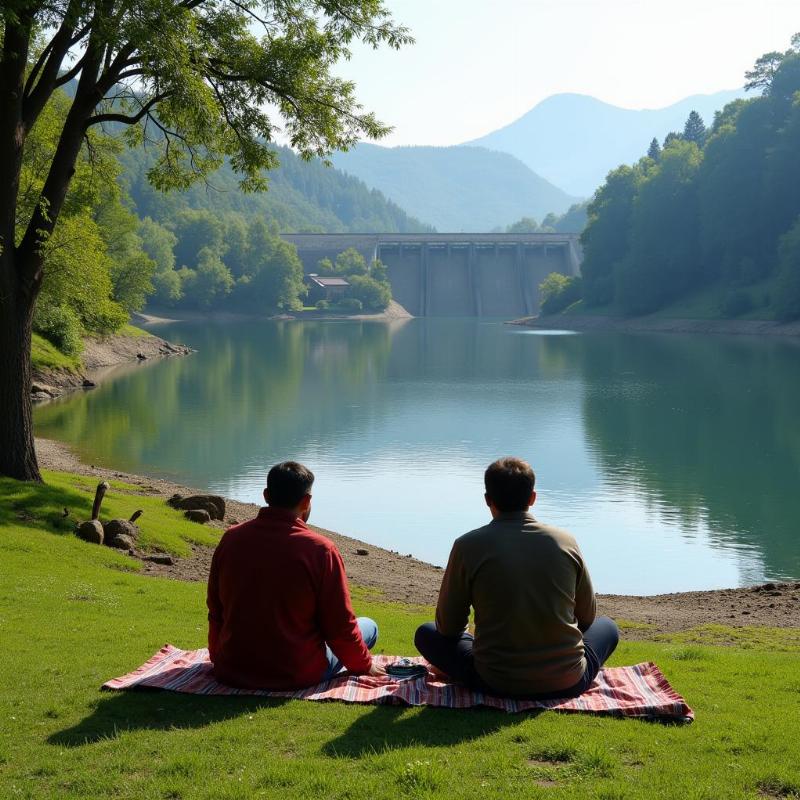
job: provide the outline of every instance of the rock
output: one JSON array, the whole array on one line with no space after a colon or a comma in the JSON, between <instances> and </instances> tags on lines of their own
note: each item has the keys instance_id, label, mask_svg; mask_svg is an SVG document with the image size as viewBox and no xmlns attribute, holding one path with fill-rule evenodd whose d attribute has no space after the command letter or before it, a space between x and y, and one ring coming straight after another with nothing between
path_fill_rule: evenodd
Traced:
<instances>
[{"instance_id":1,"label":"rock","mask_svg":"<svg viewBox=\"0 0 800 800\"><path fill-rule=\"evenodd\" d=\"M135 546L135 542L138 538L140 531L137 525L127 520L119 519L115 519L108 522L104 525L105 539L105 545L119 549L130 550Z\"/></svg>"},{"instance_id":2,"label":"rock","mask_svg":"<svg viewBox=\"0 0 800 800\"><path fill-rule=\"evenodd\" d=\"M34 382L31 385L31 393L35 395L39 393L42 393L52 397L54 394L54 389L50 386Z\"/></svg>"},{"instance_id":3,"label":"rock","mask_svg":"<svg viewBox=\"0 0 800 800\"><path fill-rule=\"evenodd\" d=\"M52 397L49 393L42 391L32 391L31 396L32 399L38 401L48 400Z\"/></svg>"},{"instance_id":4,"label":"rock","mask_svg":"<svg viewBox=\"0 0 800 800\"><path fill-rule=\"evenodd\" d=\"M104 540L104 530L102 524L97 520L90 520L80 524L77 529L76 534L83 540L92 543L99 544L103 544Z\"/></svg>"},{"instance_id":5,"label":"rock","mask_svg":"<svg viewBox=\"0 0 800 800\"><path fill-rule=\"evenodd\" d=\"M146 556L144 560L157 564L166 565L173 565L174 563L173 557L166 553L155 553L148 556Z\"/></svg>"},{"instance_id":6,"label":"rock","mask_svg":"<svg viewBox=\"0 0 800 800\"><path fill-rule=\"evenodd\" d=\"M135 542L133 538L124 534L118 534L112 539L106 541L106 545L113 548L127 551L129 552L135 550Z\"/></svg>"},{"instance_id":7,"label":"rock","mask_svg":"<svg viewBox=\"0 0 800 800\"><path fill-rule=\"evenodd\" d=\"M359 548L355 550L356 555L363 556L367 556L368 554L368 550L361 548Z\"/></svg>"},{"instance_id":8,"label":"rock","mask_svg":"<svg viewBox=\"0 0 800 800\"><path fill-rule=\"evenodd\" d=\"M92 381L87 378L85 378L82 383L83 388L93 388L97 385Z\"/></svg>"},{"instance_id":9,"label":"rock","mask_svg":"<svg viewBox=\"0 0 800 800\"><path fill-rule=\"evenodd\" d=\"M139 360L147 360L147 356L140 352L138 354L137 352L136 358Z\"/></svg>"},{"instance_id":10,"label":"rock","mask_svg":"<svg viewBox=\"0 0 800 800\"><path fill-rule=\"evenodd\" d=\"M167 502L174 508L181 510L202 509L208 512L211 519L223 520L225 515L225 501L223 497L216 495L207 494L197 495L192 495L185 498L177 494L172 496Z\"/></svg>"},{"instance_id":11,"label":"rock","mask_svg":"<svg viewBox=\"0 0 800 800\"><path fill-rule=\"evenodd\" d=\"M207 510L200 508L193 508L185 511L184 516L191 521L202 524L210 522L211 516Z\"/></svg>"}]
</instances>

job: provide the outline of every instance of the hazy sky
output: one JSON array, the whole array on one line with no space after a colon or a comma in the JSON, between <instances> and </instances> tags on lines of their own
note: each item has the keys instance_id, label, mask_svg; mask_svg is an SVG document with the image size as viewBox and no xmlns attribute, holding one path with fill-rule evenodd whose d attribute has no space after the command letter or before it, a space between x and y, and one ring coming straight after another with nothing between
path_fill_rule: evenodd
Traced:
<instances>
[{"instance_id":1,"label":"hazy sky","mask_svg":"<svg viewBox=\"0 0 800 800\"><path fill-rule=\"evenodd\" d=\"M544 0L386 0L396 19L410 27L418 43L398 52L357 47L351 60L341 66L340 73L356 81L362 104L396 129L382 144L454 144L475 138L515 120L541 100L557 92L580 92L626 108L660 108L688 95L741 87L744 73L758 56L769 50L786 50L792 33L800 31L800 1L792 0Z\"/></svg>"}]
</instances>

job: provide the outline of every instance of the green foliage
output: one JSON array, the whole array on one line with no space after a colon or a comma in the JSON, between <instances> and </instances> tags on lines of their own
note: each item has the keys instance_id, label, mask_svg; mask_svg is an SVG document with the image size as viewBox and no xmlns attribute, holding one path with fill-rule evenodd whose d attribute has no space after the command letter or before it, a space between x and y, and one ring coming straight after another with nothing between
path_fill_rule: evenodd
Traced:
<instances>
[{"instance_id":1,"label":"green foliage","mask_svg":"<svg viewBox=\"0 0 800 800\"><path fill-rule=\"evenodd\" d=\"M237 307L249 308L255 311L290 310L299 310L302 306L301 297L305 296L307 290L303 280L303 268L294 246L285 242L276 235L271 235L262 250L250 263L248 275L239 280L232 300Z\"/></svg>"},{"instance_id":2,"label":"green foliage","mask_svg":"<svg viewBox=\"0 0 800 800\"><path fill-rule=\"evenodd\" d=\"M648 149L647 156L654 161L658 161L660 157L661 153L661 147L659 143L657 138L654 137L651 141Z\"/></svg>"},{"instance_id":3,"label":"green foliage","mask_svg":"<svg viewBox=\"0 0 800 800\"><path fill-rule=\"evenodd\" d=\"M800 318L800 215L791 229L781 237L779 244L779 271L778 314L781 319L788 320Z\"/></svg>"},{"instance_id":4,"label":"green foliage","mask_svg":"<svg viewBox=\"0 0 800 800\"><path fill-rule=\"evenodd\" d=\"M713 305L725 316L738 316L753 311L757 305L753 292L742 289L770 281L779 272L783 287L777 310L782 317L791 316L795 265L790 246L779 245L800 214L800 96L800 36L795 36L787 52L765 54L747 76L751 88L764 89L763 96L730 104L717 114L709 131L698 114L692 111L681 134L669 134L660 153L652 144L647 158L632 167L621 167L611 172L589 205L589 223L581 238L584 248L584 298L586 307L612 306L627 314L650 314L714 285L717 298Z\"/></svg>"},{"instance_id":5,"label":"green foliage","mask_svg":"<svg viewBox=\"0 0 800 800\"><path fill-rule=\"evenodd\" d=\"M353 296L347 296L338 301L335 305L336 310L337 310L349 313L359 313L365 308L361 300Z\"/></svg>"},{"instance_id":6,"label":"green foliage","mask_svg":"<svg viewBox=\"0 0 800 800\"><path fill-rule=\"evenodd\" d=\"M82 352L82 344L81 335L83 331L80 320L72 308L40 302L35 312L33 326L34 330L50 342L62 353L68 357L74 358Z\"/></svg>"},{"instance_id":7,"label":"green foliage","mask_svg":"<svg viewBox=\"0 0 800 800\"><path fill-rule=\"evenodd\" d=\"M582 295L582 279L577 276L571 277L553 272L548 275L539 287L541 299L540 309L543 315L549 315L559 313L574 303L580 300Z\"/></svg>"},{"instance_id":8,"label":"green foliage","mask_svg":"<svg viewBox=\"0 0 800 800\"><path fill-rule=\"evenodd\" d=\"M523 217L516 222L506 227L506 232L511 233L533 233L540 232L541 229L538 222L533 217Z\"/></svg>"},{"instance_id":9,"label":"green foliage","mask_svg":"<svg viewBox=\"0 0 800 800\"><path fill-rule=\"evenodd\" d=\"M615 266L616 298L624 314L649 313L686 292L696 281L695 273L698 247L696 236L697 203L694 179L703 155L693 142L675 140L662 151L659 163L650 170L639 185L630 223L629 253Z\"/></svg>"},{"instance_id":10,"label":"green foliage","mask_svg":"<svg viewBox=\"0 0 800 800\"><path fill-rule=\"evenodd\" d=\"M707 132L703 119L697 111L692 110L689 115L685 124L682 138L686 141L694 142L698 147L702 148L705 143Z\"/></svg>"},{"instance_id":11,"label":"green foliage","mask_svg":"<svg viewBox=\"0 0 800 800\"><path fill-rule=\"evenodd\" d=\"M583 284L583 297L588 307L607 305L613 301L615 294L615 271L628 254L629 244L627 233L631 228L634 200L644 176L640 165L632 167L622 166L610 172L605 182L598 190L588 207L588 223L581 236L581 240L584 250L584 261L582 266Z\"/></svg>"},{"instance_id":12,"label":"green foliage","mask_svg":"<svg viewBox=\"0 0 800 800\"><path fill-rule=\"evenodd\" d=\"M31 362L34 371L39 370L62 369L72 371L80 366L80 358L67 356L45 338L41 336L34 331L32 335Z\"/></svg>"},{"instance_id":13,"label":"green foliage","mask_svg":"<svg viewBox=\"0 0 800 800\"><path fill-rule=\"evenodd\" d=\"M733 318L741 316L753 310L754 306L754 302L751 295L748 292L738 289L729 292L723 299L720 305L720 312L724 318Z\"/></svg>"},{"instance_id":14,"label":"green foliage","mask_svg":"<svg viewBox=\"0 0 800 800\"><path fill-rule=\"evenodd\" d=\"M365 275L369 272L365 259L357 249L351 247L340 253L336 257L333 267L333 273L344 276Z\"/></svg>"},{"instance_id":15,"label":"green foliage","mask_svg":"<svg viewBox=\"0 0 800 800\"><path fill-rule=\"evenodd\" d=\"M356 299L361 303L363 308L372 311L379 311L385 309L391 300L391 289L387 281L381 282L368 275L356 275L347 277L350 284L350 299Z\"/></svg>"},{"instance_id":16,"label":"green foliage","mask_svg":"<svg viewBox=\"0 0 800 800\"><path fill-rule=\"evenodd\" d=\"M210 247L204 247L197 253L197 261L195 270L184 266L179 272L182 285L182 292L188 303L202 309L209 309L218 301L225 298L233 289L234 281L229 270L222 261L216 251Z\"/></svg>"}]
</instances>

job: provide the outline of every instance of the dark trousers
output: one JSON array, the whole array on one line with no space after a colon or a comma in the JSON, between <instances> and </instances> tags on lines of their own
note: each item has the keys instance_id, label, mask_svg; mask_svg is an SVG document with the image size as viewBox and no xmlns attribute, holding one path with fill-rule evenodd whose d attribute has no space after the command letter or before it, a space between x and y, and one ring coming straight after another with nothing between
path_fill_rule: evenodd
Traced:
<instances>
[{"instance_id":1,"label":"dark trousers","mask_svg":"<svg viewBox=\"0 0 800 800\"><path fill-rule=\"evenodd\" d=\"M474 637L466 632L455 638L441 635L433 623L426 623L418 628L415 635L415 645L422 656L431 664L454 680L463 683L476 690L492 694L504 694L494 690L481 679L474 667L473 649ZM575 685L559 691L526 695L532 699L546 699L578 696L589 688L602 666L615 649L619 639L619 632L616 623L608 617L598 617L583 634L584 647L587 666L583 676Z\"/></svg>"}]
</instances>

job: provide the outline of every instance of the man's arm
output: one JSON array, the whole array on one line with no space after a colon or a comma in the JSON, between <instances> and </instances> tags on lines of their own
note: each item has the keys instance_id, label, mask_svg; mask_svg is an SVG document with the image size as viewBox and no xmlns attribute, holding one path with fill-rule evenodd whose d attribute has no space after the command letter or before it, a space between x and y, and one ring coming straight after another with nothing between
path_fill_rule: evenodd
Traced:
<instances>
[{"instance_id":1,"label":"man's arm","mask_svg":"<svg viewBox=\"0 0 800 800\"><path fill-rule=\"evenodd\" d=\"M208 580L207 593L208 621L209 623L208 638L209 659L213 663L218 652L219 635L223 621L223 610L219 594L219 554L222 540L213 554Z\"/></svg>"},{"instance_id":2,"label":"man's arm","mask_svg":"<svg viewBox=\"0 0 800 800\"><path fill-rule=\"evenodd\" d=\"M464 630L468 622L471 600L469 585L465 567L454 543L442 581L439 594L435 618L437 631L444 636L455 637L460 635Z\"/></svg>"},{"instance_id":3,"label":"man's arm","mask_svg":"<svg viewBox=\"0 0 800 800\"><path fill-rule=\"evenodd\" d=\"M596 597L588 570L583 560L582 555L578 552L579 571L576 586L575 617L580 631L585 632L595 620L596 614Z\"/></svg>"},{"instance_id":4,"label":"man's arm","mask_svg":"<svg viewBox=\"0 0 800 800\"><path fill-rule=\"evenodd\" d=\"M339 552L332 548L328 551L326 565L318 600L320 628L326 643L350 673L363 674L371 671L372 661L369 651L364 642L352 608L344 566Z\"/></svg>"}]
</instances>

